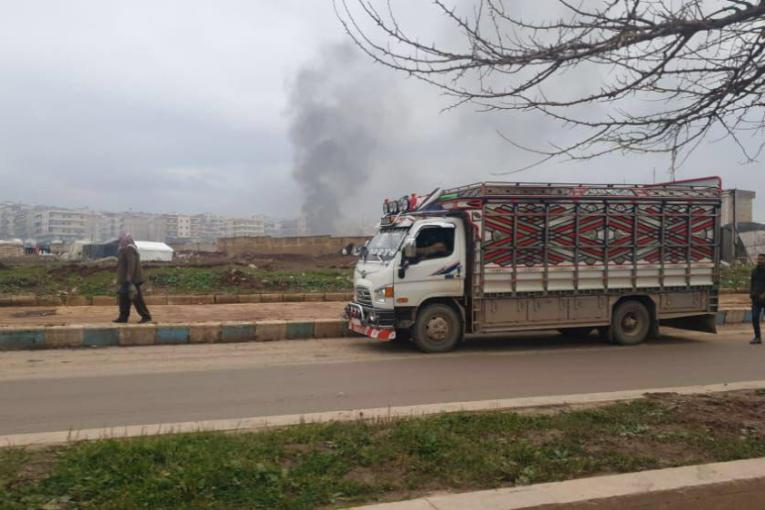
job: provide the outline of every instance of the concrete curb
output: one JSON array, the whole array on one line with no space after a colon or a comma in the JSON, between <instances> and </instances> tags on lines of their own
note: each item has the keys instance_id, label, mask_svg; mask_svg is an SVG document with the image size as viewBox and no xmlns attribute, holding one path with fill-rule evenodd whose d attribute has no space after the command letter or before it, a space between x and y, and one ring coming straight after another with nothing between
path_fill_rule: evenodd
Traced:
<instances>
[{"instance_id":1,"label":"concrete curb","mask_svg":"<svg viewBox=\"0 0 765 510\"><path fill-rule=\"evenodd\" d=\"M179 295L146 295L145 300L148 305L180 305L203 304L239 304L262 303L291 302L331 302L350 301L354 298L352 292L340 293L325 293L229 294ZM64 296L50 295L46 296L26 295L6 295L0 297L0 307L62 306L116 306L116 296L99 296L87 297L78 295Z\"/></svg>"},{"instance_id":2,"label":"concrete curb","mask_svg":"<svg viewBox=\"0 0 765 510\"><path fill-rule=\"evenodd\" d=\"M673 387L571 395L530 397L479 401L444 403L364 409L262 417L155 424L36 433L4 435L0 437L0 447L43 446L62 444L79 441L136 437L151 435L186 433L205 431L248 432L309 423L346 422L361 420L383 420L397 418L410 418L445 413L528 409L538 407L556 407L600 404L641 399L651 393L704 394L765 388L765 380L721 384Z\"/></svg>"},{"instance_id":3,"label":"concrete curb","mask_svg":"<svg viewBox=\"0 0 765 510\"><path fill-rule=\"evenodd\" d=\"M126 325L105 324L89 325L12 327L0 327L0 351L10 350L91 347L233 342L262 341L275 341L299 339L344 337L351 336L346 321L339 319L321 319L317 320L221 322L143 325L134 324ZM751 322L752 316L750 310L733 309L717 312L717 325L731 325Z\"/></svg>"},{"instance_id":4,"label":"concrete curb","mask_svg":"<svg viewBox=\"0 0 765 510\"><path fill-rule=\"evenodd\" d=\"M356 510L568 510L628 509L643 510L653 508L698 510L730 508L765 508L765 457L746 460L699 465L579 479L568 481L450 495L435 496L400 502L355 507Z\"/></svg>"},{"instance_id":5,"label":"concrete curb","mask_svg":"<svg viewBox=\"0 0 765 510\"><path fill-rule=\"evenodd\" d=\"M295 340L317 338L333 338L350 336L346 321L341 319L322 319L318 320L185 323L151 324L144 325L134 324L126 325L110 324L0 328L0 351L9 350L126 346L171 345L194 343L206 343Z\"/></svg>"}]
</instances>

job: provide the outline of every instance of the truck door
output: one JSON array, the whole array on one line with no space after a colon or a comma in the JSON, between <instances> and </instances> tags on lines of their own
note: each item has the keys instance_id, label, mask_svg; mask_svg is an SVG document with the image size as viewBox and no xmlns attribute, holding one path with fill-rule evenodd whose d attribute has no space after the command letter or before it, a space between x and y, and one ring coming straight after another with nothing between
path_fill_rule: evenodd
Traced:
<instances>
[{"instance_id":1,"label":"truck door","mask_svg":"<svg viewBox=\"0 0 765 510\"><path fill-rule=\"evenodd\" d=\"M445 222L430 224L423 224L415 233L414 242L415 252L413 257L403 257L398 261L399 267L394 282L396 303L400 305L417 306L427 299L434 297L461 297L463 293L463 285L465 270L464 260L465 248L464 233L461 225Z\"/></svg>"}]
</instances>

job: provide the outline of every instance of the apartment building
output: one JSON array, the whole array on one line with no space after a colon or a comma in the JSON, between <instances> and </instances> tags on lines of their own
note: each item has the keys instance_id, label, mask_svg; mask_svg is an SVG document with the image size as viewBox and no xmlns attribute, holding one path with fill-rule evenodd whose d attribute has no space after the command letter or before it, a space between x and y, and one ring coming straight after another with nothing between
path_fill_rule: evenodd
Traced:
<instances>
[{"instance_id":1,"label":"apartment building","mask_svg":"<svg viewBox=\"0 0 765 510\"><path fill-rule=\"evenodd\" d=\"M265 221L263 217L257 216L250 218L234 218L226 220L225 235L220 237L248 237L265 236L266 234Z\"/></svg>"},{"instance_id":2,"label":"apartment building","mask_svg":"<svg viewBox=\"0 0 765 510\"><path fill-rule=\"evenodd\" d=\"M117 235L123 232L129 232L135 239L147 241L163 242L167 239L168 235L167 221L164 217L152 214L140 213L131 213L119 215L119 225Z\"/></svg>"},{"instance_id":3,"label":"apartment building","mask_svg":"<svg viewBox=\"0 0 765 510\"><path fill-rule=\"evenodd\" d=\"M89 210L46 209L34 210L32 229L30 237L43 244L56 241L69 242L80 240L89 240L96 241L99 237L99 215Z\"/></svg>"},{"instance_id":4,"label":"apartment building","mask_svg":"<svg viewBox=\"0 0 765 510\"><path fill-rule=\"evenodd\" d=\"M181 240L187 240L193 238L192 227L192 216L188 215L170 214L164 216L167 239L172 241ZM198 221L194 223L198 226Z\"/></svg>"},{"instance_id":5,"label":"apartment building","mask_svg":"<svg viewBox=\"0 0 765 510\"><path fill-rule=\"evenodd\" d=\"M21 205L8 202L0 203L0 240L10 240L19 237L16 225L16 220L20 206Z\"/></svg>"}]
</instances>

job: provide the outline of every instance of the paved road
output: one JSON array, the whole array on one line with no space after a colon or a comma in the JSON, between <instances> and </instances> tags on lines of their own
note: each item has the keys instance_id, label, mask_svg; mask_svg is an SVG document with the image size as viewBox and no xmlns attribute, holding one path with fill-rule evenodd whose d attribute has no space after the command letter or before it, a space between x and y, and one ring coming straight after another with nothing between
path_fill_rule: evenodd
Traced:
<instances>
[{"instance_id":1,"label":"paved road","mask_svg":"<svg viewBox=\"0 0 765 510\"><path fill-rule=\"evenodd\" d=\"M635 347L618 347L602 344L595 338L569 340L553 335L529 335L498 339L472 340L460 351L444 355L424 355L405 347L358 339L239 344L0 353L0 435L5 434L213 419L228 419L332 410L545 395L554 395L730 382L765 379L765 347L748 345L749 331L742 327L728 327L718 336L671 331L666 338Z\"/></svg>"}]
</instances>

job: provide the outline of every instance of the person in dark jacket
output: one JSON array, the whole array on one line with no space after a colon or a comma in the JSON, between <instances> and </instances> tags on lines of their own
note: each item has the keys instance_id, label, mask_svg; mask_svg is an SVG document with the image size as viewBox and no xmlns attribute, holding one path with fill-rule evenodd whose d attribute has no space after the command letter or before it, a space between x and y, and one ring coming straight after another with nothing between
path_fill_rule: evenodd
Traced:
<instances>
[{"instance_id":1,"label":"person in dark jacket","mask_svg":"<svg viewBox=\"0 0 765 510\"><path fill-rule=\"evenodd\" d=\"M113 322L118 323L127 323L130 316L131 304L133 304L141 318L139 323L146 323L151 322L152 318L142 296L141 287L144 281L139 252L131 234L125 233L120 236L118 258L117 275L119 306L119 317Z\"/></svg>"},{"instance_id":2,"label":"person in dark jacket","mask_svg":"<svg viewBox=\"0 0 765 510\"><path fill-rule=\"evenodd\" d=\"M753 271L751 277L750 294L752 301L752 318L755 337L751 342L753 344L762 344L761 329L760 324L763 311L765 311L765 254L758 255L758 261L757 265Z\"/></svg>"}]
</instances>

